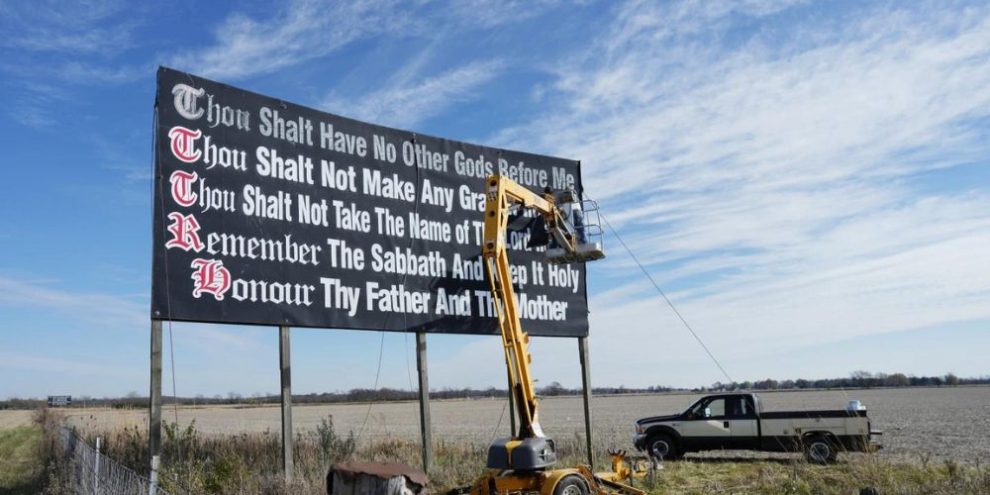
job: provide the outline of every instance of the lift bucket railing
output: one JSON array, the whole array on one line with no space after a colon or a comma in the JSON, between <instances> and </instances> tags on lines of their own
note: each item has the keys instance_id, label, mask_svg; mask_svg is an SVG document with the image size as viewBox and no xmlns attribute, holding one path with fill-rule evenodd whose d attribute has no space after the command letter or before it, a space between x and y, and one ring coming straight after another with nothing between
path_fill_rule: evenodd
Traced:
<instances>
[{"instance_id":1,"label":"lift bucket railing","mask_svg":"<svg viewBox=\"0 0 990 495\"><path fill-rule=\"evenodd\" d=\"M604 232L601 225L599 208L598 203L592 200L585 200L562 205L568 214L568 221L577 237L574 252L558 246L552 246L546 250L546 260L551 263L568 263L592 261L605 257L604 244Z\"/></svg>"}]
</instances>

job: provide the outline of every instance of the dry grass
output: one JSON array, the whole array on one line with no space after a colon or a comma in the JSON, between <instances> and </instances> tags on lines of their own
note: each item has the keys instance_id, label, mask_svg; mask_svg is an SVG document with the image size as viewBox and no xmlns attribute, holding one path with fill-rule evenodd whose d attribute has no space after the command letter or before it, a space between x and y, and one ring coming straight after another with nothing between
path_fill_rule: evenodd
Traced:
<instances>
[{"instance_id":1,"label":"dry grass","mask_svg":"<svg viewBox=\"0 0 990 495\"><path fill-rule=\"evenodd\" d=\"M874 427L884 430L882 457L897 462L918 462L924 458L934 461L990 462L990 387L959 387L810 392L781 392L761 394L769 409L842 408L850 398L860 399L867 405ZM377 403L369 410L368 404L343 404L294 406L293 421L296 433L305 435L317 428L322 419L332 415L340 431L362 432L360 442L381 441L398 438L414 441L419 438L418 403ZM630 449L631 424L639 417L684 410L698 395L683 394L606 397L594 397L592 406L596 437L605 445ZM458 443L487 443L495 430L500 435L509 435L507 415L499 422L506 404L505 400L453 400L431 402L434 436ZM194 420L198 431L208 436L281 431L279 407L208 406L179 408L178 423L186 426ZM147 411L100 409L81 410L73 408L66 410L70 423L85 431L107 431L128 427L147 428ZM581 399L574 397L550 397L540 403L545 430L555 438L569 437L584 431ZM30 422L24 411L0 411L0 425L17 421ZM163 414L166 419L174 421L172 406L166 405ZM790 456L760 454L760 458L786 459Z\"/></svg>"},{"instance_id":2,"label":"dry grass","mask_svg":"<svg viewBox=\"0 0 990 495\"><path fill-rule=\"evenodd\" d=\"M35 425L26 425L0 431L0 494L30 493L35 490L44 464L39 459L37 446L42 435L42 427Z\"/></svg>"},{"instance_id":3,"label":"dry grass","mask_svg":"<svg viewBox=\"0 0 990 495\"><path fill-rule=\"evenodd\" d=\"M167 429L163 450L162 484L174 493L197 493L242 494L268 493L325 494L325 475L334 462L351 458L369 461L391 461L417 465L420 455L419 443L398 437L368 442L358 449L351 436L338 434L330 422L326 422L313 432L296 437L296 480L287 487L281 479L279 436L268 433L203 437L192 427ZM759 459L735 457L701 458L666 464L651 483L639 482L640 486L655 494L849 494L871 485L884 494L990 494L990 470L983 466L948 462L903 464L893 463L877 455L857 454L846 456L843 461L831 466L809 465L796 456L783 459ZM488 442L469 442L440 439L434 444L435 462L430 474L432 488L438 492L469 483L482 472ZM146 437L141 430L134 428L101 433L107 453L141 471L147 466ZM583 439L577 436L557 438L561 466L576 465L584 460ZM605 446L596 441L597 458L604 460Z\"/></svg>"},{"instance_id":4,"label":"dry grass","mask_svg":"<svg viewBox=\"0 0 990 495\"><path fill-rule=\"evenodd\" d=\"M22 410L2 410L0 413L0 431L13 429L31 425L32 423L32 411Z\"/></svg>"},{"instance_id":5,"label":"dry grass","mask_svg":"<svg viewBox=\"0 0 990 495\"><path fill-rule=\"evenodd\" d=\"M163 443L161 481L171 493L250 494L325 494L325 476L332 463L347 459L402 462L417 465L420 454L419 443L399 436L370 440L357 445L352 434L340 434L328 417L314 429L296 436L296 479L290 486L282 482L280 440L274 433L246 433L227 435L201 435L194 425L179 427L171 423L166 429ZM896 463L877 455L851 454L833 466L811 466L795 455L780 459L733 457L693 457L686 461L666 464L651 483L637 483L653 494L851 494L866 486L876 487L883 494L990 494L990 470L985 465L926 460L913 463ZM69 493L59 474L57 459L44 453L59 419L42 414L30 432L3 436L0 451L34 452L39 464L21 463L17 470L33 472L14 488L0 489L0 494L25 493ZM435 460L430 476L434 492L469 483L482 472L488 440L475 442L440 437L434 444ZM103 438L104 452L139 472L147 472L147 434L140 426L83 432L91 442L96 435ZM556 437L562 467L584 461L583 438L578 435ZM599 460L604 460L605 440L597 438L594 446Z\"/></svg>"},{"instance_id":6,"label":"dry grass","mask_svg":"<svg viewBox=\"0 0 990 495\"><path fill-rule=\"evenodd\" d=\"M840 408L850 396L865 401L875 425L885 430L886 451L878 455L846 454L835 466L810 466L792 454L721 452L689 456L686 462L668 463L650 489L652 493L850 494L865 486L875 486L884 494L927 494L990 493L990 471L985 466L990 456L989 387L960 388L763 394L770 408ZM415 403L374 404L369 415L367 403L295 407L297 480L289 487L282 483L278 409L273 407L230 407L184 408L179 411L179 424L168 427L163 448L162 482L176 493L280 493L323 494L326 472L334 461L346 458L419 464L418 409ZM436 458L430 475L435 491L468 483L480 474L493 432L503 437L509 433L507 416L498 423L506 402L495 400L437 401L432 404ZM147 472L146 414L141 411L67 409L69 421L90 439L100 435L109 454L140 472ZM607 447L628 448L632 420L645 415L680 410L694 399L690 394L596 398L592 409L596 426L595 449L601 462ZM579 398L548 398L541 409L548 432L558 441L562 467L583 462L583 417ZM14 418L6 411L0 413L0 425L26 421L24 411ZM362 432L360 439L339 432ZM172 418L172 409L165 408L166 419ZM331 414L336 425L326 422Z\"/></svg>"},{"instance_id":7,"label":"dry grass","mask_svg":"<svg viewBox=\"0 0 990 495\"><path fill-rule=\"evenodd\" d=\"M829 466L810 465L798 459L774 462L765 460L741 459L694 460L667 464L650 491L654 493L703 494L776 494L840 495L856 494L864 487L874 487L882 494L916 495L983 494L990 493L990 470L984 467L949 463L925 466L910 464L896 464L874 455L864 455Z\"/></svg>"},{"instance_id":8,"label":"dry grass","mask_svg":"<svg viewBox=\"0 0 990 495\"><path fill-rule=\"evenodd\" d=\"M43 493L48 494L58 494L64 491L57 473L58 461L55 455L55 432L62 422L62 418L46 409L35 411L28 411L29 423L15 427L0 430L0 495L33 494Z\"/></svg>"}]
</instances>

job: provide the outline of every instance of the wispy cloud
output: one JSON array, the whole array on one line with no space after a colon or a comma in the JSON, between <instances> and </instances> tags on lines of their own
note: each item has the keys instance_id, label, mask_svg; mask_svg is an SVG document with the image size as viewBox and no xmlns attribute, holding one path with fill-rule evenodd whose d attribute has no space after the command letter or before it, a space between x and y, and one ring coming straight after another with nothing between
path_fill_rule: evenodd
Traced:
<instances>
[{"instance_id":1,"label":"wispy cloud","mask_svg":"<svg viewBox=\"0 0 990 495\"><path fill-rule=\"evenodd\" d=\"M466 0L452 2L446 6L450 10L449 19L470 19L468 24L472 27L492 28L502 25L520 22L527 19L539 16L547 10L564 3L558 0L504 0L500 1L486 0Z\"/></svg>"},{"instance_id":2,"label":"wispy cloud","mask_svg":"<svg viewBox=\"0 0 990 495\"><path fill-rule=\"evenodd\" d=\"M39 129L52 125L56 120L56 113L53 109L59 104L64 102L69 98L67 92L62 88L46 83L34 83L27 85L9 88L8 94L12 96L12 104L6 109L12 119L21 124L28 127Z\"/></svg>"},{"instance_id":3,"label":"wispy cloud","mask_svg":"<svg viewBox=\"0 0 990 495\"><path fill-rule=\"evenodd\" d=\"M531 123L499 133L497 140L508 146L582 158L587 192L605 203L606 211L636 252L669 290L688 316L725 356L747 352L771 342L780 351L812 343L966 320L990 319L990 249L990 194L985 183L939 187L953 168L986 161L990 147L981 123L990 115L990 10L984 6L947 11L931 4L870 6L843 16L812 20L802 5L751 3L636 3L623 5L590 48L551 68L558 80L541 93L549 108ZM687 337L676 320L656 317L666 311L650 292L624 293L621 298L592 295L592 332L609 332L611 339L595 343L644 367L655 358L648 346L630 348L627 342ZM616 244L604 276L623 283L638 275Z\"/></svg>"},{"instance_id":4,"label":"wispy cloud","mask_svg":"<svg viewBox=\"0 0 990 495\"><path fill-rule=\"evenodd\" d=\"M110 66L72 61L56 68L53 75L63 81L81 85L103 86L129 83L145 78L154 73L155 64Z\"/></svg>"},{"instance_id":5,"label":"wispy cloud","mask_svg":"<svg viewBox=\"0 0 990 495\"><path fill-rule=\"evenodd\" d=\"M132 82L151 72L150 68L141 68L121 65L115 58L135 47L134 33L142 22L134 17L123 18L125 13L133 14L134 8L118 0L97 0L83 3L49 2L0 2L0 30L5 34L0 39L0 51L3 55L0 65L0 73L18 79L10 90L12 104L5 106L5 110L17 123L37 129L49 128L58 122L54 116L64 112L59 106L76 98L75 89L83 85L116 84Z\"/></svg>"},{"instance_id":6,"label":"wispy cloud","mask_svg":"<svg viewBox=\"0 0 990 495\"><path fill-rule=\"evenodd\" d=\"M384 32L399 33L413 29L415 22L390 0L367 0L352 2L328 2L305 0L292 1L272 19L258 20L243 14L230 15L215 31L216 44L176 55L168 62L178 68L209 77L224 79L237 79L262 74L267 74L307 61L327 56L354 41Z\"/></svg>"},{"instance_id":7,"label":"wispy cloud","mask_svg":"<svg viewBox=\"0 0 990 495\"><path fill-rule=\"evenodd\" d=\"M106 294L70 291L55 287L51 281L38 281L0 277L0 305L38 308L70 314L91 322L101 322L110 326L122 325L127 326L146 325L149 319L147 307L128 299Z\"/></svg>"},{"instance_id":8,"label":"wispy cloud","mask_svg":"<svg viewBox=\"0 0 990 495\"><path fill-rule=\"evenodd\" d=\"M98 0L80 3L72 3L52 1L16 2L6 2L0 6L0 26L4 26L4 32L9 34L0 39L0 46L35 52L50 52L110 56L128 49L133 45L133 32L140 24L133 21L114 21L115 17L129 7L126 3L116 0Z\"/></svg>"},{"instance_id":9,"label":"wispy cloud","mask_svg":"<svg viewBox=\"0 0 990 495\"><path fill-rule=\"evenodd\" d=\"M21 370L32 372L41 372L55 374L67 374L117 378L118 379L131 379L135 376L139 376L147 370L110 364L84 362L77 359L73 360L47 356L39 356L16 353L0 352L0 369Z\"/></svg>"},{"instance_id":10,"label":"wispy cloud","mask_svg":"<svg viewBox=\"0 0 990 495\"><path fill-rule=\"evenodd\" d=\"M132 298L113 294L68 290L62 287L64 282L56 280L38 280L0 276L0 307L34 308L70 316L89 325L95 325L106 330L126 330L131 331L150 328L150 309L146 302L137 302ZM182 333L184 342L189 345L211 348L219 345L225 348L257 349L258 333L250 330L231 330L218 325L199 325L175 324L175 329Z\"/></svg>"},{"instance_id":11,"label":"wispy cloud","mask_svg":"<svg viewBox=\"0 0 990 495\"><path fill-rule=\"evenodd\" d=\"M325 98L320 106L330 112L337 113L351 117L398 127L409 127L442 113L451 106L469 99L477 93L479 87L491 81L503 72L505 64L498 60L470 62L466 65L445 71L437 75L410 82L404 77L397 80L386 87L366 93L357 99L343 97L334 93Z\"/></svg>"}]
</instances>

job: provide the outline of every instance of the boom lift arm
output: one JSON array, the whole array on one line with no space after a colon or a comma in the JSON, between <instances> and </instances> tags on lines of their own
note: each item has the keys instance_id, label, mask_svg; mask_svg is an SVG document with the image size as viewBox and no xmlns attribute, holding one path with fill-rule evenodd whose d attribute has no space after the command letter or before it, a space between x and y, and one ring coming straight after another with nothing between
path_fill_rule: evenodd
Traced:
<instances>
[{"instance_id":1,"label":"boom lift arm","mask_svg":"<svg viewBox=\"0 0 990 495\"><path fill-rule=\"evenodd\" d=\"M555 194L549 191L540 196L506 177L495 175L486 179L486 202L482 255L502 339L510 384L520 423L519 430L513 438L496 440L489 448L487 467L494 470L481 477L472 486L450 492L477 495L502 495L524 493L537 493L541 495L613 495L619 493L631 495L646 495L643 491L624 484L624 480L643 476L640 472L628 463L622 451L611 452L613 472L594 474L589 466L558 469L550 468L557 461L554 442L546 437L539 423L538 402L530 370L531 356L528 351L529 336L522 329L511 277L506 240L510 212L517 207L533 209L542 215L546 228L558 247L548 251L549 262L568 262L595 260L604 257L600 244L584 242L569 220L566 209L567 203L576 203L578 199L574 193ZM580 229L588 225L579 224Z\"/></svg>"},{"instance_id":2,"label":"boom lift arm","mask_svg":"<svg viewBox=\"0 0 990 495\"><path fill-rule=\"evenodd\" d=\"M600 258L604 254L599 250L579 250L578 236L558 201L561 196L548 192L541 196L505 177L495 175L486 179L486 203L482 254L502 339L508 371L510 391L513 395L520 424L515 438L496 441L489 449L488 464L490 468L511 469L540 469L552 465L556 460L555 445L545 435L539 423L538 401L530 371L531 356L528 351L529 336L522 329L511 278L506 242L506 235L510 212L516 207L532 209L542 216L549 234L561 248L567 261L580 261ZM576 198L566 195L573 202Z\"/></svg>"},{"instance_id":3,"label":"boom lift arm","mask_svg":"<svg viewBox=\"0 0 990 495\"><path fill-rule=\"evenodd\" d=\"M538 420L537 399L530 371L531 356L528 352L529 337L522 329L511 278L506 242L506 232L512 207L518 205L524 208L532 208L543 216L549 232L564 249L574 252L575 236L563 228L567 224L550 193L540 196L507 178L499 176L490 176L487 181L483 247L482 253L490 289L501 334L509 373L510 385L520 422L519 437L545 437Z\"/></svg>"}]
</instances>

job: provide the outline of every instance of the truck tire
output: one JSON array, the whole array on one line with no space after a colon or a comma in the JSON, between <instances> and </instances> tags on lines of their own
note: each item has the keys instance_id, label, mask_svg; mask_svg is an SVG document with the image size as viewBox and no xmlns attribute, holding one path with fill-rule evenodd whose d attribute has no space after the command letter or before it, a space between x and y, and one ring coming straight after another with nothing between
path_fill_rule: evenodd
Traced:
<instances>
[{"instance_id":1,"label":"truck tire","mask_svg":"<svg viewBox=\"0 0 990 495\"><path fill-rule=\"evenodd\" d=\"M553 495L589 495L587 485L584 479L578 475L573 474L563 477L556 485L553 491Z\"/></svg>"},{"instance_id":2,"label":"truck tire","mask_svg":"<svg viewBox=\"0 0 990 495\"><path fill-rule=\"evenodd\" d=\"M646 449L649 456L655 459L665 461L674 460L680 457L680 453L677 444L671 436L665 433L659 433L649 436L646 443Z\"/></svg>"},{"instance_id":3,"label":"truck tire","mask_svg":"<svg viewBox=\"0 0 990 495\"><path fill-rule=\"evenodd\" d=\"M834 462L837 456L837 449L834 442L824 435L814 435L804 439L804 450L806 459L810 463L822 465L828 464Z\"/></svg>"}]
</instances>

